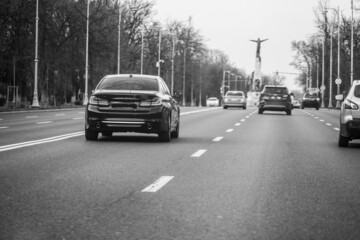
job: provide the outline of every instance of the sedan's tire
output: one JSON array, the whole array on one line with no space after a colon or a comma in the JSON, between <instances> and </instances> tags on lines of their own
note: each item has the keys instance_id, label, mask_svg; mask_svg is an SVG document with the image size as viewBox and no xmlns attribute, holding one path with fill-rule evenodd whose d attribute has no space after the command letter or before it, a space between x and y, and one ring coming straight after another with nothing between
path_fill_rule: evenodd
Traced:
<instances>
[{"instance_id":1,"label":"sedan's tire","mask_svg":"<svg viewBox=\"0 0 360 240\"><path fill-rule=\"evenodd\" d=\"M97 140L98 138L98 132L90 130L91 129L86 129L85 132L85 136L86 140L93 141Z\"/></svg>"},{"instance_id":2,"label":"sedan's tire","mask_svg":"<svg viewBox=\"0 0 360 240\"><path fill-rule=\"evenodd\" d=\"M169 142L171 138L171 120L169 116L168 121L168 123L167 130L162 132L158 133L159 141L162 142Z\"/></svg>"},{"instance_id":3,"label":"sedan's tire","mask_svg":"<svg viewBox=\"0 0 360 240\"><path fill-rule=\"evenodd\" d=\"M304 109L304 106L302 104L301 109Z\"/></svg>"},{"instance_id":4,"label":"sedan's tire","mask_svg":"<svg viewBox=\"0 0 360 240\"><path fill-rule=\"evenodd\" d=\"M245 110L248 108L245 106L242 108Z\"/></svg>"},{"instance_id":5,"label":"sedan's tire","mask_svg":"<svg viewBox=\"0 0 360 240\"><path fill-rule=\"evenodd\" d=\"M345 137L340 134L339 133L338 146L341 147L348 147L349 139L348 137Z\"/></svg>"},{"instance_id":6,"label":"sedan's tire","mask_svg":"<svg viewBox=\"0 0 360 240\"><path fill-rule=\"evenodd\" d=\"M263 114L263 109L258 108L260 109L258 109L258 114Z\"/></svg>"},{"instance_id":7,"label":"sedan's tire","mask_svg":"<svg viewBox=\"0 0 360 240\"><path fill-rule=\"evenodd\" d=\"M176 130L173 132L171 132L171 138L179 138L179 133L180 121L177 122Z\"/></svg>"},{"instance_id":8,"label":"sedan's tire","mask_svg":"<svg viewBox=\"0 0 360 240\"><path fill-rule=\"evenodd\" d=\"M223 106L223 109L227 109L228 107L227 106Z\"/></svg>"},{"instance_id":9,"label":"sedan's tire","mask_svg":"<svg viewBox=\"0 0 360 240\"><path fill-rule=\"evenodd\" d=\"M287 110L286 113L287 115L291 115L292 113L292 111L291 110Z\"/></svg>"},{"instance_id":10,"label":"sedan's tire","mask_svg":"<svg viewBox=\"0 0 360 240\"><path fill-rule=\"evenodd\" d=\"M316 110L319 110L319 107L316 107Z\"/></svg>"},{"instance_id":11,"label":"sedan's tire","mask_svg":"<svg viewBox=\"0 0 360 240\"><path fill-rule=\"evenodd\" d=\"M102 136L109 137L111 137L113 134L113 132L102 132Z\"/></svg>"}]
</instances>

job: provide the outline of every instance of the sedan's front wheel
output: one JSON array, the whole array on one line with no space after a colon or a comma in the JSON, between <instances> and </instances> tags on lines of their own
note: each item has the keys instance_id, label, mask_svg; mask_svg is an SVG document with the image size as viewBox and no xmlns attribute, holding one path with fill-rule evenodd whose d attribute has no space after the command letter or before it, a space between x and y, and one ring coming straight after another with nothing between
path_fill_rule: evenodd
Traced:
<instances>
[{"instance_id":1,"label":"sedan's front wheel","mask_svg":"<svg viewBox=\"0 0 360 240\"><path fill-rule=\"evenodd\" d=\"M345 137L340 134L339 133L338 146L341 147L348 147L349 139L348 137Z\"/></svg>"},{"instance_id":2,"label":"sedan's front wheel","mask_svg":"<svg viewBox=\"0 0 360 240\"><path fill-rule=\"evenodd\" d=\"M171 138L179 138L179 133L180 121L177 122L176 130L173 132L171 132Z\"/></svg>"},{"instance_id":3,"label":"sedan's front wheel","mask_svg":"<svg viewBox=\"0 0 360 240\"><path fill-rule=\"evenodd\" d=\"M98 132L90 130L91 129L86 129L85 132L85 136L86 140L94 141L98 139Z\"/></svg>"}]
</instances>

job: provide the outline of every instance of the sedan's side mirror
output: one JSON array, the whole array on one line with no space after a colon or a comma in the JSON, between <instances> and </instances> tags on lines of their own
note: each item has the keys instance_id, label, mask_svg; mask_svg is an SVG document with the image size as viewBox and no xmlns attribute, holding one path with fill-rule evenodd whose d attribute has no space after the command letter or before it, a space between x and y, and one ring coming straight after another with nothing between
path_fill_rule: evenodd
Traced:
<instances>
[{"instance_id":1,"label":"sedan's side mirror","mask_svg":"<svg viewBox=\"0 0 360 240\"><path fill-rule=\"evenodd\" d=\"M337 101L343 101L344 97L344 95L342 94L338 94L340 95L336 95L335 98Z\"/></svg>"}]
</instances>

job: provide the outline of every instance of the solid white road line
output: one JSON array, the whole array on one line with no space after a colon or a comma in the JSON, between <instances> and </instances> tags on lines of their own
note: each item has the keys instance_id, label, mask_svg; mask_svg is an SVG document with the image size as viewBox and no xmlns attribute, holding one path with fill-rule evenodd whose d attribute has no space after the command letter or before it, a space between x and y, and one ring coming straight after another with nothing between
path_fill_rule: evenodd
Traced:
<instances>
[{"instance_id":1,"label":"solid white road line","mask_svg":"<svg viewBox=\"0 0 360 240\"><path fill-rule=\"evenodd\" d=\"M229 133L234 131L234 129L227 129L226 132Z\"/></svg>"},{"instance_id":2,"label":"solid white road line","mask_svg":"<svg viewBox=\"0 0 360 240\"><path fill-rule=\"evenodd\" d=\"M29 119L34 118L38 118L38 116L27 116L24 118Z\"/></svg>"},{"instance_id":3,"label":"solid white road line","mask_svg":"<svg viewBox=\"0 0 360 240\"><path fill-rule=\"evenodd\" d=\"M214 110L220 109L218 108L208 108L210 109L206 109L200 110L192 111L180 113L180 116L192 114L203 112Z\"/></svg>"},{"instance_id":4,"label":"solid white road line","mask_svg":"<svg viewBox=\"0 0 360 240\"><path fill-rule=\"evenodd\" d=\"M201 149L199 150L192 155L190 156L193 157L199 157L203 155L207 150L205 149Z\"/></svg>"},{"instance_id":5,"label":"solid white road line","mask_svg":"<svg viewBox=\"0 0 360 240\"><path fill-rule=\"evenodd\" d=\"M334 128L334 130L339 131L341 130L338 128Z\"/></svg>"},{"instance_id":6,"label":"solid white road line","mask_svg":"<svg viewBox=\"0 0 360 240\"><path fill-rule=\"evenodd\" d=\"M147 187L140 192L156 192L164 186L175 177L173 176L162 176L152 184Z\"/></svg>"},{"instance_id":7,"label":"solid white road line","mask_svg":"<svg viewBox=\"0 0 360 240\"><path fill-rule=\"evenodd\" d=\"M52 121L46 121L42 122L38 122L35 124L45 124L52 123Z\"/></svg>"},{"instance_id":8,"label":"solid white road line","mask_svg":"<svg viewBox=\"0 0 360 240\"><path fill-rule=\"evenodd\" d=\"M217 142L221 141L223 138L224 137L219 136L221 137L217 137L212 140L212 141Z\"/></svg>"},{"instance_id":9,"label":"solid white road line","mask_svg":"<svg viewBox=\"0 0 360 240\"><path fill-rule=\"evenodd\" d=\"M43 139L25 142L13 144L8 145L0 146L0 152L16 149L25 147L30 146L41 144L58 141L70 138L79 136L84 135L84 131L82 132L76 132L68 134L62 135L57 136Z\"/></svg>"},{"instance_id":10,"label":"solid white road line","mask_svg":"<svg viewBox=\"0 0 360 240\"><path fill-rule=\"evenodd\" d=\"M55 114L55 116L65 116L67 114L62 113L60 114Z\"/></svg>"},{"instance_id":11,"label":"solid white road line","mask_svg":"<svg viewBox=\"0 0 360 240\"><path fill-rule=\"evenodd\" d=\"M82 117L78 117L80 118L73 118L73 120L83 120L85 118Z\"/></svg>"},{"instance_id":12,"label":"solid white road line","mask_svg":"<svg viewBox=\"0 0 360 240\"><path fill-rule=\"evenodd\" d=\"M0 127L0 129L5 129L9 127L5 126L4 127Z\"/></svg>"}]
</instances>

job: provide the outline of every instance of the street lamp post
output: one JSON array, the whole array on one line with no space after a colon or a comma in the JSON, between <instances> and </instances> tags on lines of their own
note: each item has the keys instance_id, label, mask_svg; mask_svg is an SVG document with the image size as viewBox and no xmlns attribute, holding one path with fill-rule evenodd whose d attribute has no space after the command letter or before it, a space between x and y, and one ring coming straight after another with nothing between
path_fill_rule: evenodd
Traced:
<instances>
[{"instance_id":1,"label":"street lamp post","mask_svg":"<svg viewBox=\"0 0 360 240\"><path fill-rule=\"evenodd\" d=\"M39 13L39 0L37 0L36 3L36 27L35 46L35 58L34 63L35 61L34 78L34 89L33 98L32 107L41 107L39 106L38 95L38 55L38 31Z\"/></svg>"},{"instance_id":2,"label":"street lamp post","mask_svg":"<svg viewBox=\"0 0 360 240\"><path fill-rule=\"evenodd\" d=\"M144 52L144 31L145 30L141 29L141 76L143 73L143 68Z\"/></svg>"},{"instance_id":3,"label":"street lamp post","mask_svg":"<svg viewBox=\"0 0 360 240\"><path fill-rule=\"evenodd\" d=\"M354 33L352 32L354 32L353 27L354 29L353 18L353 0L351 0L351 64L350 81L350 86L352 85L353 79L353 44L354 46L353 41L353 40L354 36L353 38Z\"/></svg>"},{"instance_id":4,"label":"street lamp post","mask_svg":"<svg viewBox=\"0 0 360 240\"><path fill-rule=\"evenodd\" d=\"M159 42L158 49L159 47L158 52L158 65L157 63L158 71L158 76L160 76L161 61L162 62L164 61L162 60L161 59L161 31L159 28Z\"/></svg>"},{"instance_id":5,"label":"street lamp post","mask_svg":"<svg viewBox=\"0 0 360 240\"><path fill-rule=\"evenodd\" d=\"M226 73L232 74L230 73L232 72L223 70L223 74L222 87L222 98L224 101L225 91L225 77Z\"/></svg>"},{"instance_id":6,"label":"street lamp post","mask_svg":"<svg viewBox=\"0 0 360 240\"><path fill-rule=\"evenodd\" d=\"M186 99L185 92L186 82L185 84L186 76L186 53L187 49L194 49L191 47L187 47L185 48L184 49L184 58L183 63L184 61L183 74L183 82L182 97L183 97L182 100L182 105L185 106L186 104L185 97Z\"/></svg>"},{"instance_id":7,"label":"street lamp post","mask_svg":"<svg viewBox=\"0 0 360 240\"><path fill-rule=\"evenodd\" d=\"M84 96L83 105L87 105L88 103L88 67L89 69L88 62L88 57L89 39L89 16L90 0L87 0L87 20L86 37L86 58L85 75L85 87Z\"/></svg>"},{"instance_id":8,"label":"street lamp post","mask_svg":"<svg viewBox=\"0 0 360 240\"><path fill-rule=\"evenodd\" d=\"M118 31L118 51L117 68L117 74L120 74L120 56L121 40L121 15L122 11L121 6L121 1L119 1L119 14Z\"/></svg>"},{"instance_id":9,"label":"street lamp post","mask_svg":"<svg viewBox=\"0 0 360 240\"><path fill-rule=\"evenodd\" d=\"M325 78L325 36L326 38L325 34L324 34L322 50L322 85L321 87L322 91L321 89L322 100L321 107L324 108L325 108L324 99L324 94L325 86L324 82Z\"/></svg>"},{"instance_id":10,"label":"street lamp post","mask_svg":"<svg viewBox=\"0 0 360 240\"><path fill-rule=\"evenodd\" d=\"M332 99L332 66L333 62L332 53L332 45L333 43L332 38L333 28L331 25L330 30L330 68L329 85L329 103L328 108L333 108Z\"/></svg>"}]
</instances>

